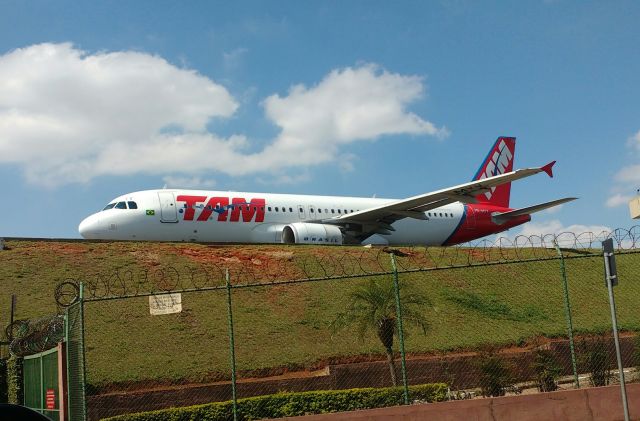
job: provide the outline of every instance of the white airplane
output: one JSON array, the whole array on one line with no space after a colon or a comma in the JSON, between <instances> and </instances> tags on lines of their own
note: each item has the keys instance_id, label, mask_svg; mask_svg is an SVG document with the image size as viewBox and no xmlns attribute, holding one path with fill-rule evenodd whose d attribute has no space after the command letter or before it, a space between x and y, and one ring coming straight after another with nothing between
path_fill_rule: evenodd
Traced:
<instances>
[{"instance_id":1,"label":"white airplane","mask_svg":"<svg viewBox=\"0 0 640 421\"><path fill-rule=\"evenodd\" d=\"M530 214L576 199L569 197L518 209L509 208L510 182L545 171L551 178L554 161L541 167L512 171L515 148L515 137L499 137L471 182L403 199L368 198L168 189L142 191L126 194L113 200L101 211L89 216L79 224L79 233L87 239L255 243L344 244L435 245L454 245L497 233L530 221Z\"/></svg>"}]
</instances>

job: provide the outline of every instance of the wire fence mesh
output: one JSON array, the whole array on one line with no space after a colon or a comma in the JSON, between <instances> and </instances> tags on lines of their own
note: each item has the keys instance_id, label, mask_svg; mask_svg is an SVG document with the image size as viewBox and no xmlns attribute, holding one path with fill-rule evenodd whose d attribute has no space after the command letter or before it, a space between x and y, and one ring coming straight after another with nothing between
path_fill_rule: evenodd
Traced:
<instances>
[{"instance_id":1,"label":"wire fence mesh","mask_svg":"<svg viewBox=\"0 0 640 421\"><path fill-rule=\"evenodd\" d=\"M270 246L255 248L177 248L176 254L188 255L190 263L160 259L140 265L128 261L113 272L88 274L61 283L55 294L61 307L74 302L74 294L82 289L84 300L67 307L67 342L72 419L96 419L130 413L219 402L219 420L233 417L234 388L239 420L326 410L321 405L311 409L296 401L274 404L274 399L288 393L376 388L385 399L360 396L345 407L330 406L329 410L352 409L365 400L369 406L398 404L407 403L533 393L617 383L617 367L611 332L611 317L598 235L565 235L539 236L449 248L380 248L342 247L339 253L327 253L325 248L285 248ZM640 315L636 303L640 288L640 253L636 229L607 234L616 239L619 285L615 287L626 381L638 381ZM150 316L150 302L167 293L180 293L180 313ZM436 387L427 393L422 385L443 384L443 394ZM397 267L398 291L394 284L393 255ZM402 317L397 317L397 290ZM399 342L400 320L404 341ZM224 282L228 270L230 288Z\"/></svg>"},{"instance_id":2,"label":"wire fence mesh","mask_svg":"<svg viewBox=\"0 0 640 421\"><path fill-rule=\"evenodd\" d=\"M468 399L474 397L512 395L615 383L616 365L611 336L611 321L600 253L586 249L564 250L562 260L554 250L519 250L522 260L460 265L454 259L477 255L477 250L439 252L453 265L424 267L429 260L423 249L402 249L397 259L407 369L402 370L390 254L375 250L355 266L345 257L334 272L304 262L304 278L291 281L265 277L267 282L257 282L255 273L240 269L230 273L237 399L287 392L402 386L404 376L409 386L443 382L447 388L445 399ZM227 308L224 279L202 279L198 292L175 275L172 282L158 281L150 289L166 284L171 291L184 290L182 313L154 318L148 315L148 296L114 301L94 293L87 303L87 373L91 389L89 418L227 400L233 397ZM634 274L640 264L640 253L633 249L617 255L621 284L616 288L622 337L623 361L629 371L628 382L635 379L636 332L640 327L633 303L640 287ZM97 334L114 325L118 331L108 335ZM409 402L420 402L420 395L409 392ZM359 276L346 277L348 267L352 268ZM563 266L568 284L565 296ZM570 332L574 340L573 353L569 342ZM163 273L181 273L173 267ZM568 332L568 315L574 329ZM376 266L379 274L367 269ZM262 416L271 415L267 407Z\"/></svg>"},{"instance_id":3,"label":"wire fence mesh","mask_svg":"<svg viewBox=\"0 0 640 421\"><path fill-rule=\"evenodd\" d=\"M65 341L67 368L67 375L68 401L68 417L69 421L81 421L86 419L86 389L85 370L84 317L83 310L84 303L77 302L70 305L66 310Z\"/></svg>"}]
</instances>

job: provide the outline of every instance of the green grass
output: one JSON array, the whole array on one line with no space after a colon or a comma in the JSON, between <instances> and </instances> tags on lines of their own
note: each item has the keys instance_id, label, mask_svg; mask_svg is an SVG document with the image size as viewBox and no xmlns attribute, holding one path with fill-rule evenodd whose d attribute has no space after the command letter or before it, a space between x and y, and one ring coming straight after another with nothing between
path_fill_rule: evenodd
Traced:
<instances>
[{"instance_id":1,"label":"green grass","mask_svg":"<svg viewBox=\"0 0 640 421\"><path fill-rule=\"evenodd\" d=\"M57 312L53 294L56 284L67 279L95 281L97 273L116 285L112 273L133 274L138 290L162 284L157 277L138 277L147 269L154 271L172 265L184 274L188 268L206 268L209 275L195 278L198 285L223 285L221 268L230 267L233 283L264 279L285 279L289 277L333 275L360 271L360 260L367 271L389 270L388 255L361 247L209 246L188 244L122 243L63 243L7 241L10 250L0 251L0 280L2 284L0 323L6 326L11 293L18 296L17 318L37 318ZM566 336L566 324L559 260L547 260L401 274L401 279L427 295L434 307L424 310L432 326L425 336L419 331L408 331L406 350L415 355L473 348L488 344L513 344L539 335ZM147 297L86 303L87 378L92 385L103 386L110 383L208 381L229 379L230 373L225 290L183 294L183 313L150 317ZM350 291L369 278L348 278L326 281L237 289L232 292L237 365L243 377L280 373L288 369L317 368L329 361L363 360L381 357L384 353L374 334L362 340L350 330L333 331L329 325L348 303ZM610 330L609 306L600 257L583 257L566 260L574 326L577 332L600 332ZM618 255L620 283L616 290L620 327L629 330L640 330L640 314L637 310L637 298L640 293L640 254ZM419 254L410 260L399 258L400 267L422 264L466 264L470 255L453 249L414 249ZM521 256L551 258L556 254L545 250L520 251ZM130 293L135 290L130 285L111 290ZM335 266L338 261L341 269L327 272L322 267ZM191 285L183 275L181 281L184 287ZM103 284L96 289L98 294L106 292ZM302 263L303 256L314 257Z\"/></svg>"}]
</instances>

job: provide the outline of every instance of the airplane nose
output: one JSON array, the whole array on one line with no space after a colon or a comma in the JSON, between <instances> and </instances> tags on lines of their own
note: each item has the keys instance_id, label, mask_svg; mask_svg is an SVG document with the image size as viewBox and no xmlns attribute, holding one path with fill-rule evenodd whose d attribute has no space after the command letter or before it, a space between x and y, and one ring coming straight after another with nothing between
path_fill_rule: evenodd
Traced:
<instances>
[{"instance_id":1,"label":"airplane nose","mask_svg":"<svg viewBox=\"0 0 640 421\"><path fill-rule=\"evenodd\" d=\"M100 224L100 217L95 214L84 219L79 225L78 230L81 236L86 239L96 239L100 238L100 234L102 230Z\"/></svg>"}]
</instances>

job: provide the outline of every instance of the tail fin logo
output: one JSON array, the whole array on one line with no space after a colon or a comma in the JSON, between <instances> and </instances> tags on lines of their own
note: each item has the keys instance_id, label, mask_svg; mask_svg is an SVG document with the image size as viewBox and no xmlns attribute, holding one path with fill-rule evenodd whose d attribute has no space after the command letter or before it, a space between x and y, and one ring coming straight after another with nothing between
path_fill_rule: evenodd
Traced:
<instances>
[{"instance_id":1,"label":"tail fin logo","mask_svg":"<svg viewBox=\"0 0 640 421\"><path fill-rule=\"evenodd\" d=\"M494 150L492 156L487 161L484 173L478 178L479 180L490 177L502 174L509 168L513 158L513 154L504 140L501 139L499 144ZM487 200L491 200L496 187L492 187L490 191L484 193Z\"/></svg>"}]
</instances>

